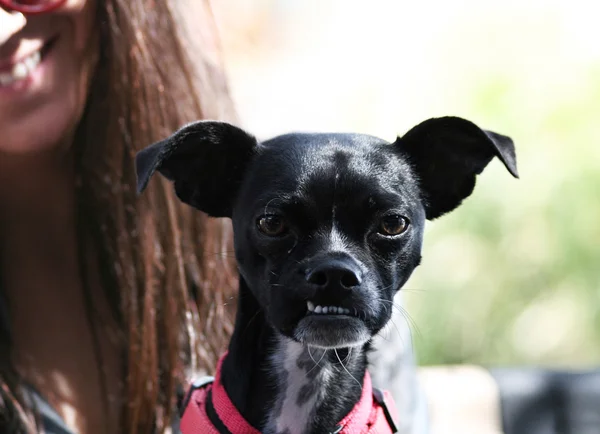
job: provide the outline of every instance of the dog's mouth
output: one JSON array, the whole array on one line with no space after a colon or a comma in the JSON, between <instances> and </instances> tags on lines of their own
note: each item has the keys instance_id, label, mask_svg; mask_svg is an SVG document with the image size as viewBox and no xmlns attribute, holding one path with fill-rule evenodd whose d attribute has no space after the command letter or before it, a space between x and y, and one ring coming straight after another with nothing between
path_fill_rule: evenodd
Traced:
<instances>
[{"instance_id":1,"label":"dog's mouth","mask_svg":"<svg viewBox=\"0 0 600 434\"><path fill-rule=\"evenodd\" d=\"M358 317L358 310L355 308L348 308L340 306L331 306L316 304L312 301L308 300L306 303L307 310L307 314L322 315L341 315L354 316Z\"/></svg>"},{"instance_id":2,"label":"dog's mouth","mask_svg":"<svg viewBox=\"0 0 600 434\"><path fill-rule=\"evenodd\" d=\"M327 349L334 349L361 346L372 337L366 322L366 315L361 310L354 306L342 304L324 303L322 299L318 305L316 301L308 300L306 304L306 310L304 315L294 327L293 336L296 340L307 345Z\"/></svg>"}]
</instances>

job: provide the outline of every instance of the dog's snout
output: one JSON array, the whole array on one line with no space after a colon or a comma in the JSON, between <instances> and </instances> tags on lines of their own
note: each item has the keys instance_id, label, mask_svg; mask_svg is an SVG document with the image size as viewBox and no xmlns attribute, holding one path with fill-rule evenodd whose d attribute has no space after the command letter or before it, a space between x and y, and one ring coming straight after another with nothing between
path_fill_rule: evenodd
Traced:
<instances>
[{"instance_id":1,"label":"dog's snout","mask_svg":"<svg viewBox=\"0 0 600 434\"><path fill-rule=\"evenodd\" d=\"M307 282L320 288L336 288L351 289L361 284L362 280L362 273L358 267L338 260L331 260L318 265L307 272L306 277Z\"/></svg>"}]
</instances>

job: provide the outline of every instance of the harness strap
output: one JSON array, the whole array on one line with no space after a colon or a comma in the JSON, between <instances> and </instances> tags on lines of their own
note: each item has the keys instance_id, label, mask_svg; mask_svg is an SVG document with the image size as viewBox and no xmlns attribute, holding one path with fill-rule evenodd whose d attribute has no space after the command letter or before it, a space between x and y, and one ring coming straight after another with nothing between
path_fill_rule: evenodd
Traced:
<instances>
[{"instance_id":1,"label":"harness strap","mask_svg":"<svg viewBox=\"0 0 600 434\"><path fill-rule=\"evenodd\" d=\"M204 379L197 382L192 383L182 403L181 411L180 430L182 434L193 434L197 433L214 434L220 434L209 418L206 412L206 398L214 380L212 377L204 377Z\"/></svg>"},{"instance_id":2,"label":"harness strap","mask_svg":"<svg viewBox=\"0 0 600 434\"><path fill-rule=\"evenodd\" d=\"M210 376L205 376L195 380L191 383L189 388L182 400L179 410L179 415L181 419L184 413L187 408L193 394L197 390L202 389L206 387L214 382L214 377Z\"/></svg>"},{"instance_id":3,"label":"harness strap","mask_svg":"<svg viewBox=\"0 0 600 434\"><path fill-rule=\"evenodd\" d=\"M217 416L226 429L233 434L260 434L260 432L249 424L237 410L231 401L220 381L220 374L223 361L228 353L225 353L218 362L215 378L207 377L193 383L188 393L187 402L183 401L180 428L182 434L221 434L213 424L206 410L207 400L210 395L212 406Z\"/></svg>"},{"instance_id":4,"label":"harness strap","mask_svg":"<svg viewBox=\"0 0 600 434\"><path fill-rule=\"evenodd\" d=\"M393 434L399 433L399 430L394 415L397 415L398 413L394 400L389 391L383 390L377 388L373 388L373 395L374 399L381 408L383 410L384 416Z\"/></svg>"},{"instance_id":5,"label":"harness strap","mask_svg":"<svg viewBox=\"0 0 600 434\"><path fill-rule=\"evenodd\" d=\"M383 392L378 389L372 387L371 378L367 370L364 377L362 395L359 401L352 410L338 425L338 429L330 434L394 434L398 432L397 425L393 417L397 412L391 395L386 391Z\"/></svg>"},{"instance_id":6,"label":"harness strap","mask_svg":"<svg viewBox=\"0 0 600 434\"><path fill-rule=\"evenodd\" d=\"M216 377L204 377L192 383L182 402L180 429L183 434L221 434L209 418L206 408L208 398L211 397L212 406L219 419L231 434L260 434L260 432L249 424L233 405L220 381L220 374L221 364L225 356L223 356L218 364ZM387 392L372 387L370 375L366 371L364 380L361 398L351 411L337 426L331 434L396 434L398 430L394 415L398 415L392 396Z\"/></svg>"}]
</instances>

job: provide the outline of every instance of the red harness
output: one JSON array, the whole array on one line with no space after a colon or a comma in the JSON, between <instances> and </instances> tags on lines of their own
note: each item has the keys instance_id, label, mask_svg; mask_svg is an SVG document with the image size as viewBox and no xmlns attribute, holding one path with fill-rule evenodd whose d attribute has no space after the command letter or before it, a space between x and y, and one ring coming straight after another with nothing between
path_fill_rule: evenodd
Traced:
<instances>
[{"instance_id":1,"label":"red harness","mask_svg":"<svg viewBox=\"0 0 600 434\"><path fill-rule=\"evenodd\" d=\"M183 403L180 427L182 434L221 434L209 419L206 410L206 401L210 390L212 394L212 404L218 417L231 434L260 434L260 432L246 421L233 405L220 381L220 371L225 354L219 361L215 378L208 377L203 381L192 384ZM348 415L337 425L337 429L329 434L395 434L397 430L393 415L397 414L393 399L387 391L382 392L372 387L370 375L366 371L364 379L361 398Z\"/></svg>"}]
</instances>

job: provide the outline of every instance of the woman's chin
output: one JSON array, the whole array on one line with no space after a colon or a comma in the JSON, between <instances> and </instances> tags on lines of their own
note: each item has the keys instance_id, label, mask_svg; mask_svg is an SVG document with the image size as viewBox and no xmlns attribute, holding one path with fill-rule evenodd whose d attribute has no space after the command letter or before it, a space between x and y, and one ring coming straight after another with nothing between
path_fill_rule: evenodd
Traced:
<instances>
[{"instance_id":1,"label":"woman's chin","mask_svg":"<svg viewBox=\"0 0 600 434\"><path fill-rule=\"evenodd\" d=\"M0 153L6 156L11 154L24 156L29 155L46 153L53 150L61 148L61 144L65 142L66 137L72 123L67 115L62 112L63 116L55 116L62 114L56 111L52 117L39 112L38 116L29 116L20 122L16 121L8 125L3 125L7 119L1 119L0 126L0 130L6 133L2 135L9 140L0 139ZM44 111L52 109L49 107Z\"/></svg>"},{"instance_id":2,"label":"woman's chin","mask_svg":"<svg viewBox=\"0 0 600 434\"><path fill-rule=\"evenodd\" d=\"M0 152L22 154L42 152L61 147L70 136L75 126L79 123L85 104L85 94L78 88L77 81L67 82L54 82L51 76L48 81L32 84L22 99L14 104L7 106L0 95L0 129L3 133L0 139ZM40 88L35 88L38 83Z\"/></svg>"}]
</instances>

